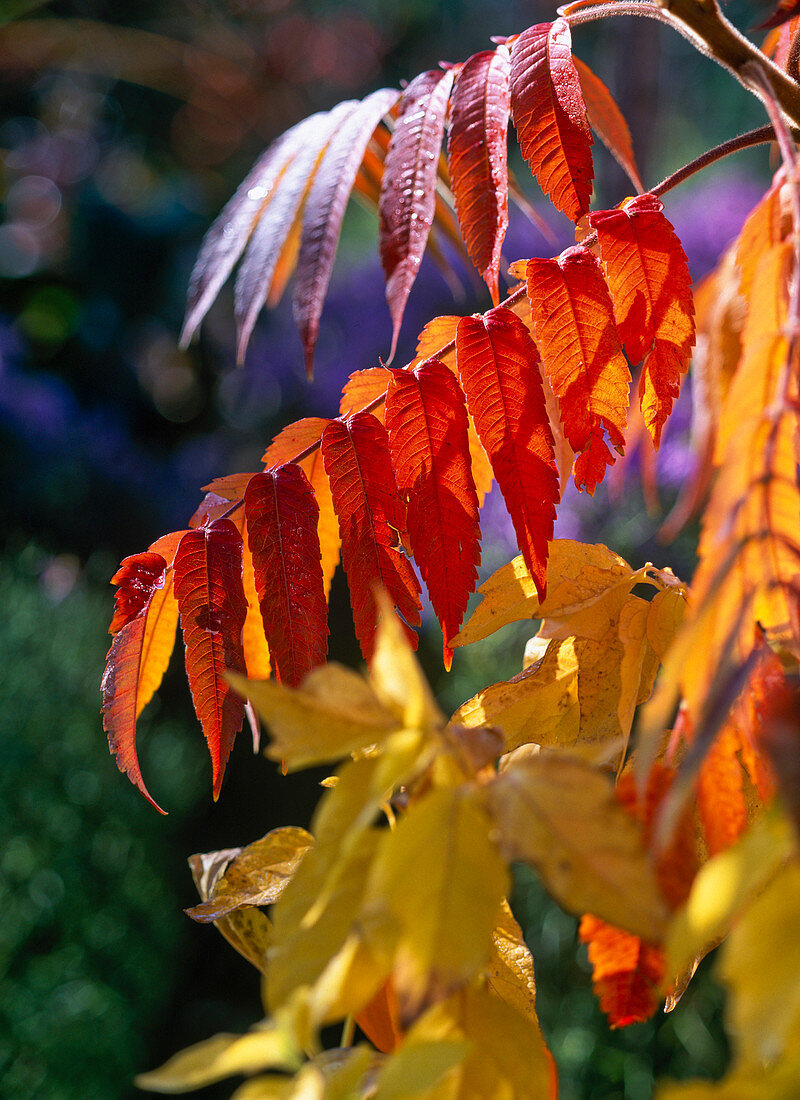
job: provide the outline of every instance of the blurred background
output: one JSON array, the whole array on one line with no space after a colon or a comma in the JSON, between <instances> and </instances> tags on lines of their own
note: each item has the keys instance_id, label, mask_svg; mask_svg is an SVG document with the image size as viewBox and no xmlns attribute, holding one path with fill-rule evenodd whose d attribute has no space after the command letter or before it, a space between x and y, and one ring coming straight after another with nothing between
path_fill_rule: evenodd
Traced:
<instances>
[{"instance_id":1,"label":"blurred background","mask_svg":"<svg viewBox=\"0 0 800 1100\"><path fill-rule=\"evenodd\" d=\"M99 690L113 595L107 584L119 560L186 522L212 476L254 468L274 433L299 415L335 415L343 380L388 353L391 324L383 301L375 216L351 205L322 324L314 384L308 385L288 303L261 318L244 368L235 368L230 287L213 307L197 343L184 353L177 346L188 276L203 233L268 141L305 115L490 46L490 35L515 33L555 14L542 0L140 0L132 5L94 0L0 0L0 607L0 1081L7 1100L121 1100L135 1095L132 1076L214 1032L243 1030L261 1015L257 975L209 927L196 926L180 912L196 900L185 858L191 853L245 844L279 824L308 824L319 776L280 777L239 738L219 805L211 803L209 765L177 653L163 688L140 723L140 755L147 784L171 816L159 819L115 769L101 728ZM650 1096L654 1074L721 1074L727 1054L720 1030L721 992L708 977L696 984L671 1016L612 1034L594 1003L584 948L575 947L575 921L545 899L533 875L522 873L513 900L536 957L542 1023L561 1068L564 1099ZM611 87L629 120L644 183L651 185L709 146L764 121L755 101L678 38L649 20L615 20L575 31L574 49ZM636 455L592 499L567 491L557 533L607 543L636 565L648 559L691 574L694 532L665 548L654 536L693 461L687 441L691 394L688 384L659 456L658 491L643 498ZM763 189L771 166L763 149L742 154L672 192L665 202L698 279L709 270ZM521 624L462 654L445 677L437 626L429 622L420 653L446 707L453 708L486 683L517 673L529 627ZM463 271L459 299L427 260L409 302L398 361L411 356L417 332L435 313L466 312L489 305L473 274ZM513 209L505 259L551 254L571 243L570 226L544 203L526 169L516 171L558 243L557 249ZM484 510L484 576L517 553L501 501L490 494ZM332 595L332 657L357 663L345 587L339 578ZM614 163L596 144L597 207L613 205L631 190ZM762 17L753 6L730 4L731 17L744 29ZM201 1095L227 1097L231 1085Z\"/></svg>"}]
</instances>

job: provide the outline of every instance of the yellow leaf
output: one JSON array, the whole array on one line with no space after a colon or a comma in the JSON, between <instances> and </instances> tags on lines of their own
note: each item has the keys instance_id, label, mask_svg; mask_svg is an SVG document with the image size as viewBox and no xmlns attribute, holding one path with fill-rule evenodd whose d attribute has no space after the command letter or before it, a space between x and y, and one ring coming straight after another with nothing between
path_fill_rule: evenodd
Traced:
<instances>
[{"instance_id":1,"label":"yellow leaf","mask_svg":"<svg viewBox=\"0 0 800 1100\"><path fill-rule=\"evenodd\" d=\"M677 974L683 972L712 948L728 933L737 917L748 906L795 850L794 834L788 819L771 810L754 824L736 844L705 863L696 876L687 902L676 914L672 921L667 942L667 974Z\"/></svg>"},{"instance_id":2,"label":"yellow leaf","mask_svg":"<svg viewBox=\"0 0 800 1100\"><path fill-rule=\"evenodd\" d=\"M443 1039L425 1042L421 1040L407 1042L390 1057L382 1069L376 1083L376 1093L370 1100L405 1100L422 1094L427 1095L445 1074L465 1059L470 1043L457 1039Z\"/></svg>"},{"instance_id":3,"label":"yellow leaf","mask_svg":"<svg viewBox=\"0 0 800 1100\"><path fill-rule=\"evenodd\" d=\"M509 881L506 867L489 836L491 822L468 787L436 789L411 806L392 833L386 833L371 873L365 900L366 914L384 916L399 929L392 979L404 1019L412 1018L425 1004L444 996L459 984L469 980L489 958L491 933Z\"/></svg>"},{"instance_id":4,"label":"yellow leaf","mask_svg":"<svg viewBox=\"0 0 800 1100\"><path fill-rule=\"evenodd\" d=\"M735 924L723 949L720 974L729 991L728 1019L739 1057L744 1061L770 1063L782 1056L789 1033L800 1025L800 867L795 858L778 872Z\"/></svg>"},{"instance_id":5,"label":"yellow leaf","mask_svg":"<svg viewBox=\"0 0 800 1100\"><path fill-rule=\"evenodd\" d=\"M243 1084L232 1096L230 1100L353 1100L357 1097L366 1096L368 1076L371 1064L375 1058L374 1052L364 1045L353 1048L324 1051L305 1064L295 1078L280 1078L275 1076L259 1077Z\"/></svg>"},{"instance_id":6,"label":"yellow leaf","mask_svg":"<svg viewBox=\"0 0 800 1100\"><path fill-rule=\"evenodd\" d=\"M385 591L381 589L378 594L380 620L369 675L370 683L380 702L395 714L404 728L425 730L441 727L445 720L432 694L429 686Z\"/></svg>"},{"instance_id":7,"label":"yellow leaf","mask_svg":"<svg viewBox=\"0 0 800 1100\"><path fill-rule=\"evenodd\" d=\"M234 673L227 674L231 683L240 693L249 697L269 729L271 740L266 752L271 759L285 760L289 771L337 759L381 741L399 726L397 717L380 702L371 687L360 675L338 664L331 663L315 669L304 680L302 687L295 689L270 681L251 681Z\"/></svg>"},{"instance_id":8,"label":"yellow leaf","mask_svg":"<svg viewBox=\"0 0 800 1100\"><path fill-rule=\"evenodd\" d=\"M247 674L250 679L268 679L271 671L269 651L265 636L263 622L255 582L253 562L246 530L243 535L243 587L248 606L242 634L242 639Z\"/></svg>"},{"instance_id":9,"label":"yellow leaf","mask_svg":"<svg viewBox=\"0 0 800 1100\"><path fill-rule=\"evenodd\" d=\"M548 593L544 602L540 603L534 583L521 556L495 572L478 590L483 598L470 619L453 641L454 646L470 644L488 636L511 622L528 619L563 619L577 615L620 586L624 598L626 583L631 588L639 577L622 559L604 546L579 543L571 540L554 540L551 544L548 566Z\"/></svg>"},{"instance_id":10,"label":"yellow leaf","mask_svg":"<svg viewBox=\"0 0 800 1100\"><path fill-rule=\"evenodd\" d=\"M214 920L215 926L227 941L250 963L263 973L265 969L266 952L271 941L272 926L268 917L257 908L246 906ZM210 898L216 885L232 860L242 853L242 848L191 856L188 861L198 892L204 903Z\"/></svg>"},{"instance_id":11,"label":"yellow leaf","mask_svg":"<svg viewBox=\"0 0 800 1100\"><path fill-rule=\"evenodd\" d=\"M682 588L667 588L657 592L649 605L646 631L648 641L659 660L663 661L669 648L685 617L686 611L686 591Z\"/></svg>"},{"instance_id":12,"label":"yellow leaf","mask_svg":"<svg viewBox=\"0 0 800 1100\"><path fill-rule=\"evenodd\" d=\"M419 1020L407 1038L408 1047L420 1043L460 1039L469 1041L470 1048L464 1060L427 1094L428 1100L543 1100L552 1094L552 1071L550 1057L535 1023L482 986L475 984L458 992L445 1002L434 1006Z\"/></svg>"},{"instance_id":13,"label":"yellow leaf","mask_svg":"<svg viewBox=\"0 0 800 1100\"><path fill-rule=\"evenodd\" d=\"M252 1074L265 1069L296 1070L300 1063L300 1055L282 1029L269 1025L243 1035L221 1034L192 1046L174 1056L158 1069L138 1076L135 1081L139 1088L162 1093L177 1093L190 1091L238 1074Z\"/></svg>"},{"instance_id":14,"label":"yellow leaf","mask_svg":"<svg viewBox=\"0 0 800 1100\"><path fill-rule=\"evenodd\" d=\"M300 861L313 842L313 837L303 828L289 826L273 830L260 840L241 850L232 860L223 873L216 881L209 899L185 912L194 919L201 921L214 921L244 906L260 906L274 903L282 893Z\"/></svg>"},{"instance_id":15,"label":"yellow leaf","mask_svg":"<svg viewBox=\"0 0 800 1100\"><path fill-rule=\"evenodd\" d=\"M512 914L508 903L504 900L500 918L492 934L492 950L488 967L488 984L491 991L517 1011L523 1017L539 1026L535 1008L535 980L533 959L525 941L520 927Z\"/></svg>"},{"instance_id":16,"label":"yellow leaf","mask_svg":"<svg viewBox=\"0 0 800 1100\"><path fill-rule=\"evenodd\" d=\"M660 942L667 927L667 911L659 892L654 872L642 843L639 826L614 798L612 787L606 776L579 759L543 754L506 767L486 789L487 804L500 832L500 847L508 859L522 859L536 868L548 889L563 907L579 915L587 911L650 942Z\"/></svg>"}]
</instances>

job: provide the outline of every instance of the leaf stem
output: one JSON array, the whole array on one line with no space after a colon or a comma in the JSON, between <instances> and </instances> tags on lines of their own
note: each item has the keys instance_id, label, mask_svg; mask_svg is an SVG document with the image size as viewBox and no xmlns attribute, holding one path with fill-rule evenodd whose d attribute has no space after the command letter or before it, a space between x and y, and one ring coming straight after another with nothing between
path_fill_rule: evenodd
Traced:
<instances>
[{"instance_id":1,"label":"leaf stem","mask_svg":"<svg viewBox=\"0 0 800 1100\"><path fill-rule=\"evenodd\" d=\"M772 125L765 125L728 140L702 154L667 177L651 189L652 193L660 196L717 161L737 151L774 141L775 135Z\"/></svg>"}]
</instances>

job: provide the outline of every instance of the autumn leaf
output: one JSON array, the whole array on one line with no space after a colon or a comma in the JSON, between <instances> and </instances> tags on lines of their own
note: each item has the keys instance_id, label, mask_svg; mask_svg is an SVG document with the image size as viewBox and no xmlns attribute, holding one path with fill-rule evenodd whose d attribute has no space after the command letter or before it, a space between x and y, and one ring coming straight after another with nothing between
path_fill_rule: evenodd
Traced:
<instances>
[{"instance_id":1,"label":"autumn leaf","mask_svg":"<svg viewBox=\"0 0 800 1100\"><path fill-rule=\"evenodd\" d=\"M517 37L512 45L510 82L511 96L511 111L523 154L541 187L556 207L576 222L588 211L594 173L591 154L592 137L587 120L580 81L572 59L570 30L566 19L559 18L552 24L542 23L529 28Z\"/></svg>"},{"instance_id":2,"label":"autumn leaf","mask_svg":"<svg viewBox=\"0 0 800 1100\"><path fill-rule=\"evenodd\" d=\"M658 198L649 193L632 198L620 209L592 212L588 222L597 231L603 266L611 293L618 330L631 364L643 363L639 386L640 403L645 423L657 448L660 442L661 432L678 394L681 376L686 371L695 336L694 313L687 259Z\"/></svg>"},{"instance_id":3,"label":"autumn leaf","mask_svg":"<svg viewBox=\"0 0 800 1100\"><path fill-rule=\"evenodd\" d=\"M392 374L387 395L386 415L390 452L399 490L407 501L407 524L411 548L442 627L445 665L449 668L453 656L448 642L457 632L477 580L477 567L480 562L480 533L477 498L469 460L467 414L463 395L451 371L434 359L409 370Z\"/></svg>"},{"instance_id":4,"label":"autumn leaf","mask_svg":"<svg viewBox=\"0 0 800 1100\"><path fill-rule=\"evenodd\" d=\"M408 628L409 637L415 644L416 636L411 628L420 624L419 584L408 560L397 546L406 525L404 509L398 494L389 456L388 442L384 427L369 413L359 413L343 421L330 421L322 436L322 457L329 480L342 540L342 560L348 576L356 634L366 660L371 656L376 628L376 614L373 587L378 584L384 587Z\"/></svg>"},{"instance_id":5,"label":"autumn leaf","mask_svg":"<svg viewBox=\"0 0 800 1100\"><path fill-rule=\"evenodd\" d=\"M305 352L307 375L311 376L315 348L324 299L327 292L345 209L368 143L376 127L396 102L399 93L392 89L380 89L363 100L334 132L326 148L310 188L304 212L293 299L293 309Z\"/></svg>"},{"instance_id":6,"label":"autumn leaf","mask_svg":"<svg viewBox=\"0 0 800 1100\"><path fill-rule=\"evenodd\" d=\"M644 942L638 937L586 913L581 920L579 931L580 940L586 944L593 974L593 988L611 1027L623 1027L649 1019L655 1012L663 998L661 987L665 964L664 952L661 948Z\"/></svg>"},{"instance_id":7,"label":"autumn leaf","mask_svg":"<svg viewBox=\"0 0 800 1100\"><path fill-rule=\"evenodd\" d=\"M299 465L287 463L254 476L248 484L244 498L249 548L253 558L255 582L265 633L278 678L291 686L298 686L310 670L325 661L327 652L327 607L323 587L318 529L319 509L310 484Z\"/></svg>"},{"instance_id":8,"label":"autumn leaf","mask_svg":"<svg viewBox=\"0 0 800 1100\"><path fill-rule=\"evenodd\" d=\"M291 826L274 829L264 837L238 852L215 882L209 898L185 912L195 920L202 922L216 921L246 906L262 906L272 904L280 897L300 861L313 843L313 837L303 829Z\"/></svg>"},{"instance_id":9,"label":"autumn leaf","mask_svg":"<svg viewBox=\"0 0 800 1100\"><path fill-rule=\"evenodd\" d=\"M555 516L555 505L559 498L558 476L553 454L553 437L549 426L538 368L538 354L524 324L509 309L497 308L480 317L464 317L457 327L456 346L459 376L478 435L489 457L497 482L506 502L524 558L542 598L546 589L546 565Z\"/></svg>"},{"instance_id":10,"label":"autumn leaf","mask_svg":"<svg viewBox=\"0 0 800 1100\"><path fill-rule=\"evenodd\" d=\"M527 289L539 352L558 401L566 438L576 455L574 473L576 485L592 493L604 475L606 466L616 461L611 448L622 454L624 448L630 374L616 331L612 303L596 257L581 245L567 250L554 260L530 259L526 267Z\"/></svg>"},{"instance_id":11,"label":"autumn leaf","mask_svg":"<svg viewBox=\"0 0 800 1100\"><path fill-rule=\"evenodd\" d=\"M175 1055L159 1069L138 1076L135 1081L138 1087L160 1092L184 1092L203 1087L231 1076L255 1073L268 1067L293 1072L301 1065L300 1052L293 1045L289 1037L281 1027L273 1025L256 1029L244 1035L220 1034L197 1044Z\"/></svg>"},{"instance_id":12,"label":"autumn leaf","mask_svg":"<svg viewBox=\"0 0 800 1100\"><path fill-rule=\"evenodd\" d=\"M502 771L486 789L487 804L500 834L499 844L506 858L524 860L534 866L557 901L568 910L579 913L590 912L651 942L659 942L666 928L667 910L661 899L653 869L646 854L639 827L614 798L612 786L601 772L574 758L542 755L520 761Z\"/></svg>"},{"instance_id":13,"label":"autumn leaf","mask_svg":"<svg viewBox=\"0 0 800 1100\"><path fill-rule=\"evenodd\" d=\"M444 996L473 976L489 957L491 931L508 884L508 873L489 835L491 821L469 792L453 788L430 792L403 816L393 833L386 833L371 873L366 895L367 914L386 915L399 929L392 974L403 1020L414 1017L425 1005ZM416 884L409 893L409 882Z\"/></svg>"},{"instance_id":14,"label":"autumn leaf","mask_svg":"<svg viewBox=\"0 0 800 1100\"><path fill-rule=\"evenodd\" d=\"M453 71L431 70L416 77L408 86L400 99L399 110L385 162L379 209L380 225L380 254L387 281L386 294L393 322L393 333L390 360L394 355L405 305L423 256L434 216L438 157L443 138L447 105L453 81Z\"/></svg>"},{"instance_id":15,"label":"autumn leaf","mask_svg":"<svg viewBox=\"0 0 800 1100\"><path fill-rule=\"evenodd\" d=\"M241 728L243 717L243 703L226 683L225 670L231 669L243 672L245 667L241 636L246 614L246 604L242 584L242 539L232 521L221 518L210 526L187 532L182 538L175 555L174 582L186 652L186 668L195 707L211 754L213 796L218 799L226 763L236 734Z\"/></svg>"},{"instance_id":16,"label":"autumn leaf","mask_svg":"<svg viewBox=\"0 0 800 1100\"><path fill-rule=\"evenodd\" d=\"M448 167L460 226L470 257L488 286L494 305L499 302L498 281L501 249L508 223L507 133L510 102L509 78L510 62L507 47L500 45L493 51L483 51L472 56L456 72L450 104L450 126L448 138Z\"/></svg>"}]
</instances>

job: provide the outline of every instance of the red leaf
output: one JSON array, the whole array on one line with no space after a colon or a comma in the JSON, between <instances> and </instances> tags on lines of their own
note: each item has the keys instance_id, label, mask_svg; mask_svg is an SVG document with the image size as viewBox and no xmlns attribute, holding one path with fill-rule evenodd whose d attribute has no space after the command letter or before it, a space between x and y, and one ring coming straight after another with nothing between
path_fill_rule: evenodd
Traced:
<instances>
[{"instance_id":1,"label":"red leaf","mask_svg":"<svg viewBox=\"0 0 800 1100\"><path fill-rule=\"evenodd\" d=\"M324 663L327 655L327 611L320 560L321 555L317 528L319 511L312 488L300 467L289 463L253 476L244 497L249 547L253 558L256 587L266 636L277 677L292 687L297 687L312 668Z\"/></svg>"},{"instance_id":2,"label":"red leaf","mask_svg":"<svg viewBox=\"0 0 800 1100\"><path fill-rule=\"evenodd\" d=\"M405 516L391 466L385 429L373 415L361 412L347 419L330 421L322 436L322 455L340 528L343 564L348 578L355 629L365 660L371 657L376 628L375 585L382 584L405 623L416 627L420 622L419 584L409 561L398 548L405 525ZM409 628L408 633L412 645L416 646L416 634Z\"/></svg>"},{"instance_id":3,"label":"red leaf","mask_svg":"<svg viewBox=\"0 0 800 1100\"><path fill-rule=\"evenodd\" d=\"M393 334L390 360L394 354L407 298L418 272L434 216L438 157L443 138L447 104L453 80L452 71L431 70L416 77L407 87L400 101L398 117L386 156L379 206L380 228L380 254L387 281L386 296L393 322Z\"/></svg>"},{"instance_id":4,"label":"red leaf","mask_svg":"<svg viewBox=\"0 0 800 1100\"><path fill-rule=\"evenodd\" d=\"M305 351L307 373L311 376L320 318L329 283L345 209L368 143L377 125L397 100L399 93L392 89L380 89L363 100L333 135L323 157L309 193L303 225L293 298L294 315L299 328Z\"/></svg>"},{"instance_id":5,"label":"red leaf","mask_svg":"<svg viewBox=\"0 0 800 1100\"><path fill-rule=\"evenodd\" d=\"M159 812L164 813L148 792L141 775L136 748L136 719L144 704L140 702L140 676L148 618L154 595L164 590L168 563L160 553L145 553L126 558L112 580L121 585L112 626L115 636L109 651L101 687L103 696L103 726L108 736L110 752L115 756L120 771L124 772L145 797Z\"/></svg>"},{"instance_id":6,"label":"red leaf","mask_svg":"<svg viewBox=\"0 0 800 1100\"><path fill-rule=\"evenodd\" d=\"M513 42L511 57L511 111L523 154L543 190L558 209L577 222L588 210L594 174L591 153L592 138L587 119L579 77L572 60L570 30L567 21L560 17L552 24L544 23L528 28Z\"/></svg>"},{"instance_id":7,"label":"red leaf","mask_svg":"<svg viewBox=\"0 0 800 1100\"><path fill-rule=\"evenodd\" d=\"M490 461L513 522L520 548L542 600L546 591L546 565L555 517L555 506L559 498L558 476L554 458L552 433L548 421L536 349L525 325L511 310L499 307L484 315L462 318L456 332L456 350L459 376L478 435Z\"/></svg>"},{"instance_id":8,"label":"red leaf","mask_svg":"<svg viewBox=\"0 0 800 1100\"><path fill-rule=\"evenodd\" d=\"M225 680L225 669L244 672L245 664L241 638L247 607L242 584L242 539L234 523L228 519L222 519L209 526L190 531L182 538L176 553L174 565L174 583L186 651L186 668L195 708L208 744L212 762L213 798L218 799L226 763L237 732L241 729L244 712L244 702L234 693Z\"/></svg>"},{"instance_id":9,"label":"red leaf","mask_svg":"<svg viewBox=\"0 0 800 1100\"><path fill-rule=\"evenodd\" d=\"M509 82L510 61L507 48L501 45L494 51L484 51L470 57L457 72L451 97L448 145L448 164L459 222L470 257L486 282L495 305L499 301L498 280L500 254L508 223L507 133L510 101Z\"/></svg>"},{"instance_id":10,"label":"red leaf","mask_svg":"<svg viewBox=\"0 0 800 1100\"><path fill-rule=\"evenodd\" d=\"M315 122L306 118L275 140L261 156L206 234L191 275L184 326L180 343L188 344L243 251L254 227L274 197L278 183L303 144Z\"/></svg>"},{"instance_id":11,"label":"red leaf","mask_svg":"<svg viewBox=\"0 0 800 1100\"><path fill-rule=\"evenodd\" d=\"M647 193L633 199L622 209L595 212L589 215L589 223L597 230L603 265L613 301L617 327L631 363L644 361L640 379L639 394L643 418L657 448L660 441L661 431L679 391L680 377L686 371L695 337L694 312L689 271L685 254L657 196Z\"/></svg>"},{"instance_id":12,"label":"red leaf","mask_svg":"<svg viewBox=\"0 0 800 1100\"><path fill-rule=\"evenodd\" d=\"M386 400L386 418L392 461L400 492L407 498L407 522L410 544L444 634L444 663L449 669L453 656L448 642L458 631L471 593L475 587L480 556L478 505L469 456L467 414L462 393L450 369L433 359L410 371L393 371Z\"/></svg>"},{"instance_id":13,"label":"red leaf","mask_svg":"<svg viewBox=\"0 0 800 1100\"><path fill-rule=\"evenodd\" d=\"M111 583L119 586L115 596L115 610L109 629L110 634L115 634L142 612L156 588L163 587L167 563L161 554L148 551L125 558L111 579Z\"/></svg>"},{"instance_id":14,"label":"red leaf","mask_svg":"<svg viewBox=\"0 0 800 1100\"><path fill-rule=\"evenodd\" d=\"M320 160L335 129L341 126L356 107L355 101L345 101L328 112L321 112L305 120L302 144L276 186L275 194L255 227L237 276L235 290L235 314L238 331L237 356L242 361L258 315L265 302L281 252L297 216L303 209Z\"/></svg>"},{"instance_id":15,"label":"red leaf","mask_svg":"<svg viewBox=\"0 0 800 1100\"><path fill-rule=\"evenodd\" d=\"M591 69L577 57L572 58L579 77L589 123L625 172L639 193L644 190L636 162L630 131L626 121L609 90L603 82Z\"/></svg>"},{"instance_id":16,"label":"red leaf","mask_svg":"<svg viewBox=\"0 0 800 1100\"><path fill-rule=\"evenodd\" d=\"M608 1017L611 1028L622 1027L647 1020L652 1016L663 998L659 990L665 970L665 956L661 949L644 942L638 937L588 914L581 919L579 933L581 941L588 945L588 954L593 970L593 985L601 1007Z\"/></svg>"},{"instance_id":17,"label":"red leaf","mask_svg":"<svg viewBox=\"0 0 800 1100\"><path fill-rule=\"evenodd\" d=\"M538 347L552 387L557 397L566 438L576 455L574 474L576 485L592 493L615 458L604 438L604 431L612 447L622 454L625 441L626 414L629 397L630 373L617 335L611 299L596 256L581 246L575 246L554 259L530 259L527 265L527 289Z\"/></svg>"},{"instance_id":18,"label":"red leaf","mask_svg":"<svg viewBox=\"0 0 800 1100\"><path fill-rule=\"evenodd\" d=\"M291 461L299 454L313 446L312 452L301 460L300 464L311 485L320 510L318 532L321 550L324 588L327 595L339 558L340 543L338 523L334 513L329 484L318 445L329 420L321 418L306 418L289 425L280 432L263 456L263 460L267 466L272 467Z\"/></svg>"}]
</instances>

